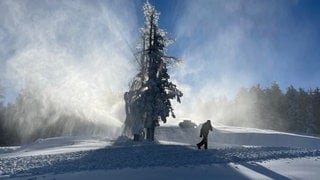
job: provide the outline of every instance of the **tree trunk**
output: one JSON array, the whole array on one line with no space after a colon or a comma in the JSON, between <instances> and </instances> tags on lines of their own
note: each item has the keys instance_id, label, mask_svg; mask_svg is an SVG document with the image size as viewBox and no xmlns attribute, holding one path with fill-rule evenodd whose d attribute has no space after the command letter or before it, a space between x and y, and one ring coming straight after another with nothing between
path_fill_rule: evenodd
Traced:
<instances>
[{"instance_id":1,"label":"tree trunk","mask_svg":"<svg viewBox=\"0 0 320 180\"><path fill-rule=\"evenodd\" d=\"M154 137L155 127L150 127L152 128L146 128L147 132L146 137L147 135L146 139L149 141L154 141Z\"/></svg>"}]
</instances>

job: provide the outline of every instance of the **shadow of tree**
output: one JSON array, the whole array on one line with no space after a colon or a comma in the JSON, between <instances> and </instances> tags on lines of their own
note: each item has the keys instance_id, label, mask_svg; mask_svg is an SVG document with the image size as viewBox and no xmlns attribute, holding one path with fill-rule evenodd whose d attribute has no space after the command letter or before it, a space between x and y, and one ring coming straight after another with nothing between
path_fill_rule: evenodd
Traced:
<instances>
[{"instance_id":1,"label":"shadow of tree","mask_svg":"<svg viewBox=\"0 0 320 180\"><path fill-rule=\"evenodd\" d=\"M226 163L233 162L241 164L257 172L266 174L270 177L281 177L270 170L266 170L261 167L246 163L246 162L285 158L291 158L309 156L320 156L320 150L310 150L282 147L269 147L241 148L212 149L206 150L196 150L195 147L182 145L164 145L159 143L141 142L135 142L121 138L118 138L112 145L102 149L62 154L30 157L19 157L14 164L6 164L10 166L19 166L19 164L27 161L31 161L36 164L46 160L50 162L46 165L41 165L24 170L17 170L10 175L14 176L26 174L27 175L35 175L51 173L58 174L72 172L98 170L109 170L131 168L170 167L178 167L191 166L208 165L220 163Z\"/></svg>"},{"instance_id":2,"label":"shadow of tree","mask_svg":"<svg viewBox=\"0 0 320 180\"><path fill-rule=\"evenodd\" d=\"M287 177L273 171L265 167L253 162L247 163L249 162L243 162L239 164L241 165L256 172L266 176L272 179L283 180L289 180L291 179Z\"/></svg>"}]
</instances>

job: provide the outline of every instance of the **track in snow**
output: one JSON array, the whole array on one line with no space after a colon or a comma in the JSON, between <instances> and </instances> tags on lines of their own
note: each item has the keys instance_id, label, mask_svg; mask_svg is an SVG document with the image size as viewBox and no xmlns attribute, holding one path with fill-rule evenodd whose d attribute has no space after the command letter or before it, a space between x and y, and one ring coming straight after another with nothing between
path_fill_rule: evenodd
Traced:
<instances>
[{"instance_id":1,"label":"track in snow","mask_svg":"<svg viewBox=\"0 0 320 180\"><path fill-rule=\"evenodd\" d=\"M50 173L58 174L62 173L92 170L107 170L129 168L158 167L173 167L188 166L207 165L215 163L223 163L234 162L238 163L252 161L258 161L285 158L293 158L311 156L320 156L320 150L311 150L299 148L277 147L244 147L217 149L201 150L197 150L193 147L180 145L167 145L152 143L128 143L125 145L117 145L117 141L113 146L109 146L105 148L96 150L75 152L62 154L43 155L22 157L0 158L0 169L3 175L7 175L12 177L17 176L21 176L38 175Z\"/></svg>"}]
</instances>

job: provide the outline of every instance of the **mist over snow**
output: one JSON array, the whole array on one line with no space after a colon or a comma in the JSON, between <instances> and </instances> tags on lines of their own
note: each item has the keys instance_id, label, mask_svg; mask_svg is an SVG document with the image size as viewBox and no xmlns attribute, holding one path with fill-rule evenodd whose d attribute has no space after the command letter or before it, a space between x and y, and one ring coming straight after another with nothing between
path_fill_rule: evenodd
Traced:
<instances>
[{"instance_id":1,"label":"mist over snow","mask_svg":"<svg viewBox=\"0 0 320 180\"><path fill-rule=\"evenodd\" d=\"M223 109L223 104L215 106L212 102L218 102L224 99L233 100L241 88L249 88L258 84L267 87L274 81L278 82L284 92L291 85L308 89L319 85L316 79L320 72L315 69L320 67L319 54L316 49L319 38L319 23L315 22L319 14L316 9L302 9L311 4L303 1L260 1L248 0L230 1L208 0L189 0L184 2L174 1L172 9L178 11L173 13L173 20L167 19L168 24L173 23L174 28L173 33L176 37L175 50L180 51L184 64L176 69L175 78L179 81L178 85L184 93L181 106L177 105L176 110L177 115L203 122L207 119L221 119L232 112L228 109ZM242 105L249 106L245 100Z\"/></svg>"},{"instance_id":2,"label":"mist over snow","mask_svg":"<svg viewBox=\"0 0 320 180\"><path fill-rule=\"evenodd\" d=\"M118 0L113 1L18 1L0 1L0 42L1 81L4 85L7 101L14 101L19 93L27 94L23 105L15 115L14 122L7 122L21 129L21 136L27 136L31 133L45 124L54 124L62 116L67 116L66 121L65 133L70 133L79 119L87 123L92 123L110 135L114 135L121 126L125 115L124 111L123 92L127 89L128 85L136 70L132 62L133 56L128 45L133 45L137 38L136 7L133 1ZM91 128L90 133L95 130Z\"/></svg>"}]
</instances>

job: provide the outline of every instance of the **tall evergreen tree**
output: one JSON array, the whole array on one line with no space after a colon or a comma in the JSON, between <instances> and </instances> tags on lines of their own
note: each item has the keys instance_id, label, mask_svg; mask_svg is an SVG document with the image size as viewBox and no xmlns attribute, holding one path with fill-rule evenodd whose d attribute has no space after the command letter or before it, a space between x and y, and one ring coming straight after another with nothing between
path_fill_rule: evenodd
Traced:
<instances>
[{"instance_id":1,"label":"tall evergreen tree","mask_svg":"<svg viewBox=\"0 0 320 180\"><path fill-rule=\"evenodd\" d=\"M281 90L277 82L273 82L270 89L268 88L266 91L266 97L268 97L268 98L264 100L267 101L268 105L270 125L271 125L272 129L278 130L282 130L282 129L284 122L283 122L285 117L283 115L286 110L285 109L285 100Z\"/></svg>"},{"instance_id":2,"label":"tall evergreen tree","mask_svg":"<svg viewBox=\"0 0 320 180\"><path fill-rule=\"evenodd\" d=\"M180 103L180 97L182 97L182 92L177 89L175 84L169 81L170 77L168 73L168 66L174 63L177 63L178 59L177 58L166 55L166 47L173 42L168 36L166 32L158 27L158 22L160 13L157 12L154 7L147 1L143 7L145 22L144 27L141 28L141 40L137 47L138 51L135 56L140 68L138 73L132 81L129 92L126 92L124 96L126 105L126 113L125 128L124 130L127 135L133 134L136 139L140 139L141 135L140 134L146 131L146 138L152 142L154 139L154 131L156 126L159 126L159 121L167 122L167 118L170 114L175 117L170 100L176 98Z\"/></svg>"},{"instance_id":3,"label":"tall evergreen tree","mask_svg":"<svg viewBox=\"0 0 320 180\"><path fill-rule=\"evenodd\" d=\"M0 83L0 145L3 145L6 140L5 137L6 139L5 134L4 124L5 118L5 108L3 104L3 101L2 88Z\"/></svg>"},{"instance_id":4,"label":"tall evergreen tree","mask_svg":"<svg viewBox=\"0 0 320 180\"><path fill-rule=\"evenodd\" d=\"M314 113L315 123L314 121L315 127L315 133L320 134L320 89L318 88L317 88L313 90L312 97L312 105Z\"/></svg>"},{"instance_id":5,"label":"tall evergreen tree","mask_svg":"<svg viewBox=\"0 0 320 180\"><path fill-rule=\"evenodd\" d=\"M314 123L313 110L311 98L311 94L310 92L306 92L304 89L300 88L299 89L299 121L300 121L302 125L301 127L302 132L307 133L313 133L314 129Z\"/></svg>"},{"instance_id":6,"label":"tall evergreen tree","mask_svg":"<svg viewBox=\"0 0 320 180\"><path fill-rule=\"evenodd\" d=\"M252 123L254 127L266 127L265 122L260 120L263 119L264 111L266 109L265 107L265 103L264 98L265 100L265 94L263 90L261 88L259 84L257 85L252 87L249 92L250 92L250 95L253 100L252 109Z\"/></svg>"},{"instance_id":7,"label":"tall evergreen tree","mask_svg":"<svg viewBox=\"0 0 320 180\"><path fill-rule=\"evenodd\" d=\"M307 94L305 101L306 101L305 114L305 131L307 134L311 134L315 133L317 128L316 127L315 123L316 121L313 103L313 98L312 93L313 95L312 89L310 89Z\"/></svg>"},{"instance_id":8,"label":"tall evergreen tree","mask_svg":"<svg viewBox=\"0 0 320 180\"><path fill-rule=\"evenodd\" d=\"M292 85L287 88L286 96L287 112L287 125L288 129L287 130L292 132L297 131L299 131L299 129L302 125L299 121L299 103L298 105L299 97L298 99L299 95L298 92Z\"/></svg>"}]
</instances>

